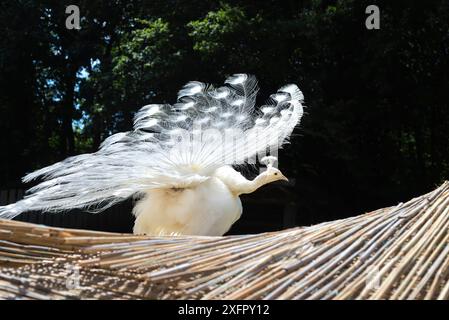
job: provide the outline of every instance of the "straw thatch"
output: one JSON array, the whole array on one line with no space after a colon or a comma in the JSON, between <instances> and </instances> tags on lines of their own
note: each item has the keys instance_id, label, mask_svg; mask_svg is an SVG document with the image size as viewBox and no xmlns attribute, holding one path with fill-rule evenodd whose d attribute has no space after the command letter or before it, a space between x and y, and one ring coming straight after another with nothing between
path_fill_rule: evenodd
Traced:
<instances>
[{"instance_id":1,"label":"straw thatch","mask_svg":"<svg viewBox=\"0 0 449 320\"><path fill-rule=\"evenodd\" d=\"M277 232L260 234L222 237L149 237L54 228L13 221L0 221L0 298L52 299L99 298L143 299L148 298L239 299L449 299L449 183L447 182L433 192L397 206L378 210L355 217Z\"/></svg>"}]
</instances>

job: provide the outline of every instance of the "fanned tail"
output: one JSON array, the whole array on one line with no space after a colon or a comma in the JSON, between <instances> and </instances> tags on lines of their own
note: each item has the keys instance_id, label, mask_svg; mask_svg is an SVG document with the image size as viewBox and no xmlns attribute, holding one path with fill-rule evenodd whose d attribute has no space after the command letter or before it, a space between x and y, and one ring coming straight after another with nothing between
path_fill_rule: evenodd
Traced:
<instances>
[{"instance_id":1,"label":"fanned tail","mask_svg":"<svg viewBox=\"0 0 449 320\"><path fill-rule=\"evenodd\" d=\"M288 138L303 115L303 95L297 86L292 84L280 88L277 93L271 96L267 104L258 109L254 107L258 89L256 79L252 76L244 74L234 74L227 79L224 86L218 88L196 81L189 82L179 91L177 103L172 106L165 104L153 104L142 107L135 115L133 130L112 135L104 141L97 152L73 157L26 175L22 180L26 183L39 178L44 181L29 190L27 196L21 201L0 208L0 218L11 219L23 212L31 210L46 211L63 211L78 208L85 208L92 212L101 211L132 196L143 194L150 189L159 188L182 188L194 186L207 180L217 168L222 166L243 164L269 149L280 148Z\"/></svg>"}]
</instances>

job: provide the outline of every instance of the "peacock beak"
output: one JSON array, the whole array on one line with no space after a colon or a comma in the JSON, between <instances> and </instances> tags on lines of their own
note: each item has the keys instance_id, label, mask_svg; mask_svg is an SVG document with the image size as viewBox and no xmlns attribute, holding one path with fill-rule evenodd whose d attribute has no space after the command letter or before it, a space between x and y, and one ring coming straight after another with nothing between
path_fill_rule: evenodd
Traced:
<instances>
[{"instance_id":1,"label":"peacock beak","mask_svg":"<svg viewBox=\"0 0 449 320\"><path fill-rule=\"evenodd\" d=\"M288 178L283 175L281 176L281 180L283 180L288 182L289 181Z\"/></svg>"}]
</instances>

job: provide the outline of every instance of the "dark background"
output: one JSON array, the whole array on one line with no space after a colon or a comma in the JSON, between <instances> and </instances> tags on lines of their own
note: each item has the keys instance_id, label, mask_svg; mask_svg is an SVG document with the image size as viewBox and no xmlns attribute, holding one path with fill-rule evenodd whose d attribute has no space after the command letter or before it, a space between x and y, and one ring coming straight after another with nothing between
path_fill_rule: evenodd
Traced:
<instances>
[{"instance_id":1,"label":"dark background","mask_svg":"<svg viewBox=\"0 0 449 320\"><path fill-rule=\"evenodd\" d=\"M306 98L306 114L288 145L280 153L280 168L296 184L268 186L244 199L244 215L231 232L259 232L341 218L392 205L431 190L449 176L449 3L445 1L255 1L232 1L210 2L202 0L178 1L40 1L10 0L0 4L0 188L4 190L22 190L21 177L26 173L76 154L95 151L103 139L114 132L131 130L133 114L139 107L150 103L175 102L177 90L190 79L219 84L230 74L243 72L256 75L260 85L259 101L263 102L283 84L298 83ZM115 214L53 216L26 214L18 218L41 223L128 232L133 223L128 203L116 209ZM67 30L65 7L70 4L78 4L81 14L81 30ZM365 7L375 3L380 9L380 30L367 30ZM4 203L15 192L3 193Z\"/></svg>"}]
</instances>

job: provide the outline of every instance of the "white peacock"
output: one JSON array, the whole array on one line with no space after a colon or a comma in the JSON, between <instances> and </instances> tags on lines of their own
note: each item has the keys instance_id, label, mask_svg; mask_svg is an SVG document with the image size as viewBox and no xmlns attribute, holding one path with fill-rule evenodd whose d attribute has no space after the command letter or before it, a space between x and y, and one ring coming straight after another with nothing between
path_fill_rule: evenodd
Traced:
<instances>
[{"instance_id":1,"label":"white peacock","mask_svg":"<svg viewBox=\"0 0 449 320\"><path fill-rule=\"evenodd\" d=\"M257 83L254 77L244 74L235 74L227 79L224 86L218 88L195 81L187 83L178 94L178 102L172 106L155 104L142 107L136 114L132 131L114 134L105 140L97 152L75 156L29 174L22 179L25 183L41 177L43 181L29 190L23 200L0 208L0 218L11 219L23 212L31 210L47 211L65 211L77 208L98 212L133 196L139 199L133 210L135 217L134 233L153 235L223 235L241 217L242 209L239 195L253 192L265 184L286 178L274 165L276 158L271 155L260 160L267 165L267 169L252 180L248 180L232 167L248 164L255 156L280 147L288 138L303 115L303 95L297 86L292 84L283 87L270 97L269 102L258 110L254 108L257 91Z\"/></svg>"}]
</instances>

